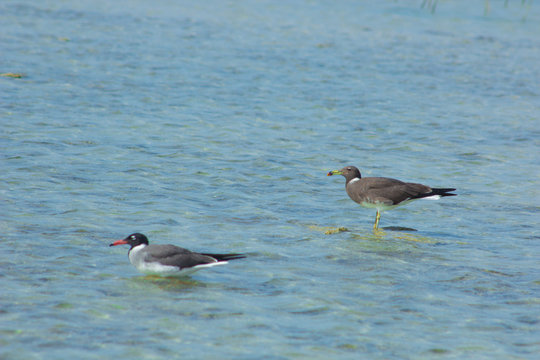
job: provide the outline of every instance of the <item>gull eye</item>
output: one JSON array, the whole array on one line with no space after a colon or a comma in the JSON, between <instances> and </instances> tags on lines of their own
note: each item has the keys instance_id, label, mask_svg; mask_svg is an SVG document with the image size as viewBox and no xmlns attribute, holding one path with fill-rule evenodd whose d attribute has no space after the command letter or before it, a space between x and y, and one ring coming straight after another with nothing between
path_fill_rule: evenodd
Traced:
<instances>
[{"instance_id":1,"label":"gull eye","mask_svg":"<svg viewBox=\"0 0 540 360\"><path fill-rule=\"evenodd\" d=\"M136 238L133 234L130 238L131 240L135 240Z\"/></svg>"},{"instance_id":2,"label":"gull eye","mask_svg":"<svg viewBox=\"0 0 540 360\"><path fill-rule=\"evenodd\" d=\"M353 170L349 167L346 169L349 171Z\"/></svg>"}]
</instances>

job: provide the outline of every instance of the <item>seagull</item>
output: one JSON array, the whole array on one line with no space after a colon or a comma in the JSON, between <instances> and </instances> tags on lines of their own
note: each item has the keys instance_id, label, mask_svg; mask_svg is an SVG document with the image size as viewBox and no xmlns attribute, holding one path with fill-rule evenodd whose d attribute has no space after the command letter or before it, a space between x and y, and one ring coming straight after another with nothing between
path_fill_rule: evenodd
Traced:
<instances>
[{"instance_id":1,"label":"seagull","mask_svg":"<svg viewBox=\"0 0 540 360\"><path fill-rule=\"evenodd\" d=\"M163 245L150 245L147 237L140 233L134 233L121 240L117 240L108 246L114 246L126 244L131 246L128 255L130 261L140 272L151 275L172 276L187 276L201 269L226 264L230 260L245 258L244 254L221 254L199 253L188 250L171 244Z\"/></svg>"},{"instance_id":2,"label":"seagull","mask_svg":"<svg viewBox=\"0 0 540 360\"><path fill-rule=\"evenodd\" d=\"M457 190L453 188L432 188L423 184L413 183L408 183L395 179L383 177L368 177L362 178L359 169L354 166L347 166L339 170L334 170L329 172L326 176L339 175L345 176L346 182L346 192L352 200L364 207L373 208L377 209L376 217L373 229L377 231L380 218L380 212L384 210L389 210L417 199L431 199L436 200L442 197L458 195L449 192Z\"/></svg>"}]
</instances>

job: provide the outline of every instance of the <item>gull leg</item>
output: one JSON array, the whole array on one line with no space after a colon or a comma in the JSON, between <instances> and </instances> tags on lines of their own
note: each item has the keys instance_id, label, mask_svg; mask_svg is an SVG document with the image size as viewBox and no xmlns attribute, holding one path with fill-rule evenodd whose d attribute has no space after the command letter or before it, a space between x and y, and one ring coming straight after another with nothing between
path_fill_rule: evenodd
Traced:
<instances>
[{"instance_id":1,"label":"gull leg","mask_svg":"<svg viewBox=\"0 0 540 360\"><path fill-rule=\"evenodd\" d=\"M380 220L380 214L379 210L377 210L376 219L374 224L373 229L376 230L378 229L378 225Z\"/></svg>"}]
</instances>

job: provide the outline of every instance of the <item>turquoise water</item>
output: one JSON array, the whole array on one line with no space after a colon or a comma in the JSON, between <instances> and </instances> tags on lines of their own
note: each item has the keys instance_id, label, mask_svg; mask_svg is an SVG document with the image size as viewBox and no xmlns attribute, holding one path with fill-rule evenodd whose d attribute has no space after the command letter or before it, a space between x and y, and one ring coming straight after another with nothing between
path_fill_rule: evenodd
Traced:
<instances>
[{"instance_id":1,"label":"turquoise water","mask_svg":"<svg viewBox=\"0 0 540 360\"><path fill-rule=\"evenodd\" d=\"M539 230L540 142L540 7L535 3L491 1L487 12L483 2L439 2L434 13L417 2L391 1L251 1L113 1L72 2L7 0L0 3L0 73L22 74L22 78L0 76L0 285L0 359L136 359L217 357L228 359L535 359L540 351L540 234ZM420 201L383 213L380 226L416 229L373 233L374 210L361 208L346 196L343 177L326 177L327 171L356 164L365 176L388 176L438 187L456 187L459 196L433 201ZM246 252L249 257L178 280L143 277L129 264L126 247L109 248L107 244L138 230L157 243L171 243L200 252ZM349 231L325 234L341 226Z\"/></svg>"}]
</instances>

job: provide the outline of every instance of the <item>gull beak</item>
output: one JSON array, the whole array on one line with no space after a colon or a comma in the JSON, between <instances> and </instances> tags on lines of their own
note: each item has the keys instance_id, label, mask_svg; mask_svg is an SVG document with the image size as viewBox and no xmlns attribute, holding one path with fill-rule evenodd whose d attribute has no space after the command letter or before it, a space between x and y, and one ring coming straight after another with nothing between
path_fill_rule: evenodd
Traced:
<instances>
[{"instance_id":1,"label":"gull beak","mask_svg":"<svg viewBox=\"0 0 540 360\"><path fill-rule=\"evenodd\" d=\"M127 244L127 241L124 239L120 240L118 240L110 244L109 246L115 246L120 245Z\"/></svg>"}]
</instances>

